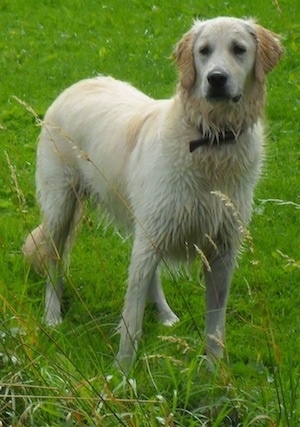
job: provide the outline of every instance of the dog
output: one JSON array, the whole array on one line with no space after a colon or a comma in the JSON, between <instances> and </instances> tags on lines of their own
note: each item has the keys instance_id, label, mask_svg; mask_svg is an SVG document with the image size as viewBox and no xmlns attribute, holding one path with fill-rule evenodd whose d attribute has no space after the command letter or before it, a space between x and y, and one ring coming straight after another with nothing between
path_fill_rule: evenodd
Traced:
<instances>
[{"instance_id":1,"label":"dog","mask_svg":"<svg viewBox=\"0 0 300 427\"><path fill-rule=\"evenodd\" d=\"M178 261L200 257L203 262L203 270L206 292L206 354L211 360L220 359L224 353L226 307L231 280L245 229L250 220L254 188L260 175L264 150L264 131L263 124L266 74L277 65L282 53L282 46L278 36L253 21L229 17L219 17L211 20L197 20L175 47L174 58L179 71L179 80L175 94L171 99L154 100L127 83L103 76L80 81L64 91L49 108L44 119L38 145L36 175L37 198L42 212L42 223L28 236L23 249L25 255L40 270L46 270L45 322L49 325L56 325L61 322L61 300L63 288L63 260L71 248L74 230L82 214L83 201L88 197L92 197L107 210L110 216L130 229L133 235L133 245L128 277L128 284L120 326L120 343L116 361L123 370L128 371L136 357L137 345L141 336L144 311L147 298L156 304L160 321L169 326L179 320L166 301L159 275L158 266L162 260L171 259Z\"/></svg>"}]
</instances>

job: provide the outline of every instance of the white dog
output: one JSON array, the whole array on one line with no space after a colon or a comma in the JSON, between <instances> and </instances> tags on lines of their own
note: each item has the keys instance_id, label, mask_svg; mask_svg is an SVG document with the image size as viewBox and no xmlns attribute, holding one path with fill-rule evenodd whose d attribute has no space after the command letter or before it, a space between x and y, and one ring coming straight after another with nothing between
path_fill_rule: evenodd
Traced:
<instances>
[{"instance_id":1,"label":"white dog","mask_svg":"<svg viewBox=\"0 0 300 427\"><path fill-rule=\"evenodd\" d=\"M180 74L177 92L173 98L165 100L153 100L128 84L106 77L99 77L82 81L65 90L50 107L45 117L38 146L36 179L37 195L43 216L42 224L29 235L24 247L24 252L36 266L47 270L46 301L46 322L52 326L61 322L61 300L63 284L62 257L66 254L71 235L81 215L82 202L88 195L96 198L114 218L131 228L134 237L126 298L121 320L118 362L122 368L128 370L135 357L138 341L141 335L144 310L147 297L156 304L160 320L169 326L178 320L166 301L158 272L158 265L163 258L190 259L200 254L204 262L204 274L206 289L206 340L207 352L213 359L222 357L225 337L225 313L229 287L244 229L250 220L253 190L260 173L263 151L263 130L261 120L263 116L265 96L265 76L277 63L283 51L278 36L251 21L222 17L205 21L196 21L189 32L185 34L175 49L175 58Z\"/></svg>"}]
</instances>

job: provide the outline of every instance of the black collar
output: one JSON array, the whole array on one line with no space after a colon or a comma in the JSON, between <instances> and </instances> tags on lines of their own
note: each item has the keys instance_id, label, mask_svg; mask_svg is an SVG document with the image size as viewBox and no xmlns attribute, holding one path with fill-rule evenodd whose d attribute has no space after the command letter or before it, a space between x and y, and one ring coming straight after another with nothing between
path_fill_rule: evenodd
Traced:
<instances>
[{"instance_id":1,"label":"black collar","mask_svg":"<svg viewBox=\"0 0 300 427\"><path fill-rule=\"evenodd\" d=\"M205 135L201 138L197 140L194 140L189 143L189 148L191 153L201 146L216 146L221 145L224 143L234 143L236 140L237 136L238 135L230 130L225 130L224 132L220 132L217 136L211 136Z\"/></svg>"}]
</instances>

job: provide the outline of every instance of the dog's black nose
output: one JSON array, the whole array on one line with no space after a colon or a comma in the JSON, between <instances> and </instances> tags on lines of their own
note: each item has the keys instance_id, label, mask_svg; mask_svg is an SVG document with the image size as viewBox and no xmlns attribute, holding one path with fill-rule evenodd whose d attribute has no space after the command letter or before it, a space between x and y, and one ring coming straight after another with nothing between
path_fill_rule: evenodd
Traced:
<instances>
[{"instance_id":1,"label":"dog's black nose","mask_svg":"<svg viewBox=\"0 0 300 427\"><path fill-rule=\"evenodd\" d=\"M207 79L210 86L215 89L220 89L224 87L228 79L228 76L226 72L221 70L216 70L212 71L208 74Z\"/></svg>"}]
</instances>

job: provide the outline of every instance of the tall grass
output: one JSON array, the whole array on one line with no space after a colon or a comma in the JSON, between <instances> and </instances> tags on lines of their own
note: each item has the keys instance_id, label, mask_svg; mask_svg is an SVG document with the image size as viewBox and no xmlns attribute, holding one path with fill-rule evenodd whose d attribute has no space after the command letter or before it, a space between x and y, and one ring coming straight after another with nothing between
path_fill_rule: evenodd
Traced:
<instances>
[{"instance_id":1,"label":"tall grass","mask_svg":"<svg viewBox=\"0 0 300 427\"><path fill-rule=\"evenodd\" d=\"M299 362L299 246L299 164L298 136L300 123L295 120L299 101L298 90L299 62L297 58L300 39L298 6L287 1L271 2L202 2L198 4L191 0L170 2L130 1L91 2L44 0L39 2L11 0L0 3L1 55L0 167L0 423L4 426L183 426L280 426L297 427L300 423ZM118 342L116 329L123 302L130 251L130 239L122 239L113 227L101 222L91 206L87 207L66 282L65 321L56 329L46 328L42 322L44 280L35 275L23 262L21 249L24 238L40 221L35 199L34 178L36 140L39 130L38 124L49 104L62 89L78 79L102 72L131 82L152 96L168 97L175 91L176 75L171 59L171 49L196 16L211 17L217 15L254 16L264 25L283 35L286 53L281 65L269 78L267 114L270 132L264 178L258 188L251 233L251 244L246 246L233 282L228 311L227 355L213 373L207 370L203 347L204 292L199 264L177 276L165 273L164 285L172 306L182 320L170 329L155 323L155 314L149 307L144 324L144 335L137 362L130 376L126 377L112 366Z\"/></svg>"}]
</instances>

